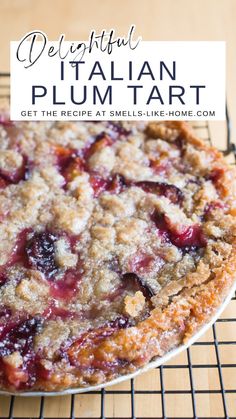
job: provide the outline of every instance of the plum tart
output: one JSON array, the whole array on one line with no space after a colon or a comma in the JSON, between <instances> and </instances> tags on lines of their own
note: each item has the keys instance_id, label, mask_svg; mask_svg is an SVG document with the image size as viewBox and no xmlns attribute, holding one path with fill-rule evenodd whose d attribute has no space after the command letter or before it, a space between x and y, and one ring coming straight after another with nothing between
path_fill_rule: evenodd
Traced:
<instances>
[{"instance_id":1,"label":"plum tart","mask_svg":"<svg viewBox=\"0 0 236 419\"><path fill-rule=\"evenodd\" d=\"M57 391L103 383L136 370L185 342L203 325L210 320L227 295L235 280L236 260L236 194L235 169L226 163L220 152L196 138L188 125L182 122L15 122L9 120L7 107L2 108L0 115L0 383L1 389L13 392L38 391Z\"/></svg>"}]
</instances>

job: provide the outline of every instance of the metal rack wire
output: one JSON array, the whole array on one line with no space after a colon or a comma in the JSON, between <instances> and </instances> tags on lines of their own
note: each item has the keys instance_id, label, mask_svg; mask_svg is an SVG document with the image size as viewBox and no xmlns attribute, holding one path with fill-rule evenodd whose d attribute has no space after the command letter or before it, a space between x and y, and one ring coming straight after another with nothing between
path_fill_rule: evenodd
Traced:
<instances>
[{"instance_id":1,"label":"metal rack wire","mask_svg":"<svg viewBox=\"0 0 236 419\"><path fill-rule=\"evenodd\" d=\"M169 363L161 366L156 369L157 376L159 376L159 385L150 389L140 389L140 386L136 386L136 379L131 379L124 389L117 389L117 387L86 393L87 397L99 397L99 413L92 416L91 412L80 411L80 398L85 395L72 395L68 404L68 413L62 417L67 419L84 418L106 419L115 418L120 418L119 413L113 412L113 416L107 411L106 406L107 400L111 395L114 399L124 395L129 398L129 407L126 415L122 414L122 418L137 419L149 419L149 411L140 413L140 409L138 409L137 398L141 396L147 398L151 396L157 397L154 403L159 403L159 412L154 417L157 419L202 419L207 418L232 419L236 419L236 379L233 385L229 386L225 379L225 371L231 369L232 373L236 370L236 356L229 362L222 362L222 348L230 347L236 350L236 336L235 341L222 336L217 327L222 324L225 329L228 324L236 323L236 317L222 317L213 325L211 330L207 339L198 341L190 348L185 351L186 358L186 362L182 363ZM217 372L218 380L218 385L215 389L207 388L207 382L204 388L200 387L196 385L196 370L201 372L205 370ZM165 376L167 371L183 374L184 372L188 374L189 383L188 388L166 388L166 378ZM205 396L213 398L217 397L217 402L221 407L216 415L214 408L212 416L206 415L203 410L199 410L199 397ZM228 109L226 109L226 144L223 151L226 155L232 155L232 164L236 164L236 154L235 145L231 142L230 123ZM8 406L5 405L3 414L1 417L1 399L0 402L0 419L15 419L19 417L15 411L15 407L17 402L17 397L11 396L8 400ZM193 360L193 351L195 347L198 351L202 349L206 352L210 349L214 352L215 363L204 363L201 357L201 363L198 363ZM180 415L173 410L170 410L170 397L175 397L175 402L178 403L178 396L190 400L189 407ZM34 408L34 415L26 417L33 418L46 419L53 416L47 413L47 398L41 397L38 404L38 409ZM4 97L9 96L9 74L0 74L0 97ZM206 134L206 141L211 142L211 135L208 122L195 125L194 127L197 133L204 130ZM234 296L230 303L235 310L236 307L236 296ZM83 416L88 413L89 416Z\"/></svg>"}]
</instances>

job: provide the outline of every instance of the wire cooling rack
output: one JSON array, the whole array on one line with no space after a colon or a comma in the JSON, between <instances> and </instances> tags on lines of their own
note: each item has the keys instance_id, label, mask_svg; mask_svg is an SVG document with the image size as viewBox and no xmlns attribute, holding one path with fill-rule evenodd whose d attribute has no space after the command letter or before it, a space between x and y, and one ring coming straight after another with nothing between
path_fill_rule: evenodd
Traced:
<instances>
[{"instance_id":1,"label":"wire cooling rack","mask_svg":"<svg viewBox=\"0 0 236 419\"><path fill-rule=\"evenodd\" d=\"M197 419L214 418L236 419L236 296L234 296L222 316L200 340L169 362L136 378L112 387L84 394L53 398L42 397L38 398L0 397L0 419L35 418L43 419L54 418L74 419L81 418L109 419L114 418L145 419L153 418L158 419ZM220 147L228 157L231 164L236 164L235 145L231 142L230 129L230 121L227 109L226 110L226 123L225 142ZM197 134L206 141L211 143L211 131L209 123L202 123L193 124ZM9 74L0 74L0 97L9 97Z\"/></svg>"}]
</instances>

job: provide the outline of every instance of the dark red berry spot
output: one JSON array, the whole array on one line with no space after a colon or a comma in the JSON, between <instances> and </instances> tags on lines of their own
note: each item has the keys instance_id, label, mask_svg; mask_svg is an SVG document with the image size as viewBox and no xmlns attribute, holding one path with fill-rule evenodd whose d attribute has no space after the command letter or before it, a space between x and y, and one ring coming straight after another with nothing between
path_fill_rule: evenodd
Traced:
<instances>
[{"instance_id":1,"label":"dark red berry spot","mask_svg":"<svg viewBox=\"0 0 236 419\"><path fill-rule=\"evenodd\" d=\"M29 268L36 269L45 274L49 278L57 272L57 268L54 256L55 256L55 246L56 236L51 233L46 231L44 232L34 233L33 237L29 240L26 246L26 252Z\"/></svg>"},{"instance_id":2,"label":"dark red berry spot","mask_svg":"<svg viewBox=\"0 0 236 419\"><path fill-rule=\"evenodd\" d=\"M38 318L32 318L30 319L22 320L18 323L8 324L2 331L0 337L0 356L2 357L10 354L17 350L23 356L28 355L31 350L32 350L34 337L40 329L42 325L42 320Z\"/></svg>"},{"instance_id":3,"label":"dark red berry spot","mask_svg":"<svg viewBox=\"0 0 236 419\"><path fill-rule=\"evenodd\" d=\"M97 197L103 192L107 189L108 184L109 180L104 178L97 174L91 174L90 177L90 183L94 191L94 197Z\"/></svg>"},{"instance_id":4,"label":"dark red berry spot","mask_svg":"<svg viewBox=\"0 0 236 419\"><path fill-rule=\"evenodd\" d=\"M95 173L91 174L90 175L90 183L93 188L94 192L94 196L97 197L103 192L107 191L111 194L118 194L122 192L125 189L126 185L125 179L121 176L117 174L112 177L106 178L104 178L99 175Z\"/></svg>"},{"instance_id":5,"label":"dark red berry spot","mask_svg":"<svg viewBox=\"0 0 236 419\"><path fill-rule=\"evenodd\" d=\"M0 309L0 318L9 319L12 313L12 311L9 307L1 306Z\"/></svg>"},{"instance_id":6,"label":"dark red berry spot","mask_svg":"<svg viewBox=\"0 0 236 419\"><path fill-rule=\"evenodd\" d=\"M16 184L20 182L22 180L27 180L28 176L29 170L28 160L27 157L23 156L23 162L20 168L11 172L1 169L0 172L0 188L4 188L9 185L12 184Z\"/></svg>"},{"instance_id":7,"label":"dark red berry spot","mask_svg":"<svg viewBox=\"0 0 236 419\"><path fill-rule=\"evenodd\" d=\"M201 227L198 225L194 225L192 226L184 227L181 233L171 233L171 242L176 246L180 248L184 248L188 247L192 248L198 248L205 247L206 245L206 240L203 234Z\"/></svg>"},{"instance_id":8,"label":"dark red berry spot","mask_svg":"<svg viewBox=\"0 0 236 419\"><path fill-rule=\"evenodd\" d=\"M140 182L136 182L135 185L142 188L145 192L147 192L167 197L172 203L177 204L181 204L183 200L183 194L181 190L177 187L174 185L170 185L166 183L163 183L151 181L142 181Z\"/></svg>"},{"instance_id":9,"label":"dark red berry spot","mask_svg":"<svg viewBox=\"0 0 236 419\"><path fill-rule=\"evenodd\" d=\"M169 219L165 215L154 212L151 218L155 223L159 231L159 233L165 240L169 241L174 245L180 248L192 248L192 250L206 246L207 242L200 225L196 224L188 226L183 226L177 229L175 225L172 225Z\"/></svg>"},{"instance_id":10,"label":"dark red berry spot","mask_svg":"<svg viewBox=\"0 0 236 419\"><path fill-rule=\"evenodd\" d=\"M68 300L74 296L77 292L78 290L78 286L81 280L82 276L82 270L78 267L76 268L70 269L66 271L62 279L56 281L51 283L51 293L54 298L65 299L63 300Z\"/></svg>"}]
</instances>

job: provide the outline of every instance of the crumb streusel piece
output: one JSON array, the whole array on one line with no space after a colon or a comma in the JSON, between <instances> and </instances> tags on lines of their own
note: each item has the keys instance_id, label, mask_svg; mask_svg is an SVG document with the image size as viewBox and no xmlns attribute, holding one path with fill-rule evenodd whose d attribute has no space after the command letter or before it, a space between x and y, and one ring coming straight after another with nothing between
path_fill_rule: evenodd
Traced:
<instances>
[{"instance_id":1,"label":"crumb streusel piece","mask_svg":"<svg viewBox=\"0 0 236 419\"><path fill-rule=\"evenodd\" d=\"M236 228L235 169L227 165L219 152L195 138L187 124L179 122L128 123L112 122L10 122L6 108L0 112L0 382L1 388L13 391L42 390L49 391L101 383L133 371L185 341L212 316L227 294L234 280L236 259L235 242Z\"/></svg>"}]
</instances>

